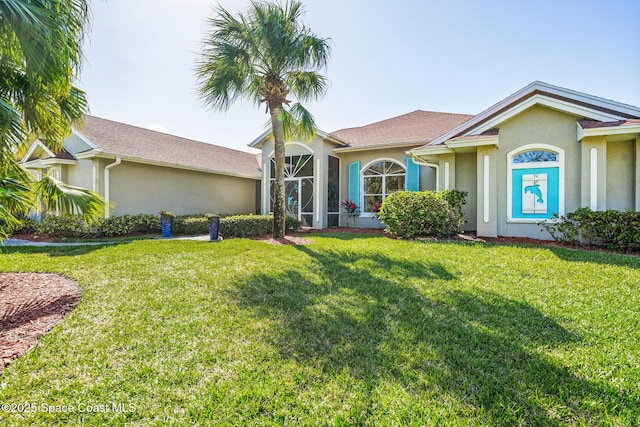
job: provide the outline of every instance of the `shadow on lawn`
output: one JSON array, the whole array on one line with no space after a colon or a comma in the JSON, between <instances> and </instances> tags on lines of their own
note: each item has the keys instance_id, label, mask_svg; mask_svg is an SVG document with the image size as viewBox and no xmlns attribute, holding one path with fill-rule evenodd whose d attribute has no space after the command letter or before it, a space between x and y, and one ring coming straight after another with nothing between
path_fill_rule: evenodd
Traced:
<instances>
[{"instance_id":1,"label":"shadow on lawn","mask_svg":"<svg viewBox=\"0 0 640 427\"><path fill-rule=\"evenodd\" d=\"M551 425L569 422L596 423L640 403L614 389L580 378L536 349L542 347L569 346L581 339L530 305L493 292L479 291L471 293L443 283L456 281L457 277L440 264L395 259L375 252L360 257L352 253L298 246L301 260L313 277L305 276L293 269L274 274L256 274L242 281L235 296L239 304L252 309L258 316L275 320L278 325L270 336L283 357L320 367L329 378L346 368L352 377L359 379L369 399L380 381L394 380L414 394L439 395L458 402L460 408L473 408L471 415L492 425L519 423ZM438 298L428 298L407 280L416 278L422 280L421 288L434 290ZM358 415L365 418L372 409L363 401L365 413Z\"/></svg>"},{"instance_id":2,"label":"shadow on lawn","mask_svg":"<svg viewBox=\"0 0 640 427\"><path fill-rule=\"evenodd\" d=\"M23 253L46 254L52 257L61 256L70 256L85 255L93 252L99 250L112 247L120 247L135 242L134 240L129 241L113 242L83 245L51 246L2 246L0 243L0 254Z\"/></svg>"},{"instance_id":3,"label":"shadow on lawn","mask_svg":"<svg viewBox=\"0 0 640 427\"><path fill-rule=\"evenodd\" d=\"M554 253L557 257L565 261L604 264L608 265L626 267L636 269L640 269L640 254L636 253L632 253L626 254L621 252L605 251L598 248L570 248L550 247L549 250Z\"/></svg>"}]
</instances>

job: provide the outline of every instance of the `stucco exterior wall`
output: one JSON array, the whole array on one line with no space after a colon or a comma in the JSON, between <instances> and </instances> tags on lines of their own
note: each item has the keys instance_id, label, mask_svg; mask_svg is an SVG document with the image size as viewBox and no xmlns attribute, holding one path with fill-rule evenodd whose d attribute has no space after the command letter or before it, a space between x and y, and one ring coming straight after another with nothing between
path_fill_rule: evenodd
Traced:
<instances>
[{"instance_id":1,"label":"stucco exterior wall","mask_svg":"<svg viewBox=\"0 0 640 427\"><path fill-rule=\"evenodd\" d=\"M581 183L581 147L577 140L577 128L576 121L578 117L541 106L534 106L517 115L499 126L499 149L497 155L497 220L498 236L522 236L540 239L550 239L551 237L546 231L542 231L536 220L529 223L508 222L507 209L507 153L519 147L531 144L547 144L563 149L565 154L564 172L565 194L565 212L573 211L580 207Z\"/></svg>"},{"instance_id":2,"label":"stucco exterior wall","mask_svg":"<svg viewBox=\"0 0 640 427\"><path fill-rule=\"evenodd\" d=\"M608 141L606 147L606 205L607 209L613 209L623 211L629 209L635 209L635 141Z\"/></svg>"},{"instance_id":3,"label":"stucco exterior wall","mask_svg":"<svg viewBox=\"0 0 640 427\"><path fill-rule=\"evenodd\" d=\"M477 226L477 171L476 153L460 153L456 154L455 165L455 189L467 192L466 204L462 206L465 219L465 224L462 226L464 231L476 230Z\"/></svg>"},{"instance_id":4,"label":"stucco exterior wall","mask_svg":"<svg viewBox=\"0 0 640 427\"><path fill-rule=\"evenodd\" d=\"M85 188L93 191L93 162L90 160L79 159L75 165L64 165L65 172L64 181L70 185Z\"/></svg>"},{"instance_id":5,"label":"stucco exterior wall","mask_svg":"<svg viewBox=\"0 0 640 427\"><path fill-rule=\"evenodd\" d=\"M223 214L240 213L255 213L256 180L155 166L123 161L121 165L115 167L110 170L110 198L116 204L111 214L115 216L127 214L148 213L154 214L161 210L169 210L179 214L189 214L210 212Z\"/></svg>"}]
</instances>

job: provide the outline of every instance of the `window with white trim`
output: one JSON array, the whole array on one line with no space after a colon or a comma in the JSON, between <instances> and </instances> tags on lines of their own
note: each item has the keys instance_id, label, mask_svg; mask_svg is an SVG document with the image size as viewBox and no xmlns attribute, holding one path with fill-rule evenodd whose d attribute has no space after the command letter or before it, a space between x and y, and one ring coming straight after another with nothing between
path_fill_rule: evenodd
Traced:
<instances>
[{"instance_id":1,"label":"window with white trim","mask_svg":"<svg viewBox=\"0 0 640 427\"><path fill-rule=\"evenodd\" d=\"M372 163L362 171L362 186L363 192L362 213L376 213L380 205L386 198L390 194L397 191L405 191L406 170L403 164L394 161L386 160L380 160Z\"/></svg>"}]
</instances>

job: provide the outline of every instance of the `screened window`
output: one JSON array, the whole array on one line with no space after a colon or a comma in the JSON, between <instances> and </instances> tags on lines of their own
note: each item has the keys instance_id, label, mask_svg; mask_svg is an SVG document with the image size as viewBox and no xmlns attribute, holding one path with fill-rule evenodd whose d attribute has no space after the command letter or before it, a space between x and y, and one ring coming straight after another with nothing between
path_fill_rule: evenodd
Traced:
<instances>
[{"instance_id":1,"label":"screened window","mask_svg":"<svg viewBox=\"0 0 640 427\"><path fill-rule=\"evenodd\" d=\"M340 163L339 159L332 156L328 156L327 196L328 227L336 227L339 225L340 205L339 195L340 179L339 175Z\"/></svg>"},{"instance_id":2,"label":"screened window","mask_svg":"<svg viewBox=\"0 0 640 427\"><path fill-rule=\"evenodd\" d=\"M406 172L403 165L390 161L379 161L372 164L363 171L362 180L364 197L363 202L362 211L366 213L372 213L376 212L380 205L386 198L391 193L405 190L405 184Z\"/></svg>"}]
</instances>

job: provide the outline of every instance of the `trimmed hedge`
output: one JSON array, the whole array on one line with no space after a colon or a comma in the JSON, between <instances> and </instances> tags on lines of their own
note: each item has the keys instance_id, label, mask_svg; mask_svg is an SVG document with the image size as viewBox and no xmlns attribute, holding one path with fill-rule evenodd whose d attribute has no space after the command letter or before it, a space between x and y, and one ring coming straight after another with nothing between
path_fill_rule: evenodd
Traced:
<instances>
[{"instance_id":1,"label":"trimmed hedge","mask_svg":"<svg viewBox=\"0 0 640 427\"><path fill-rule=\"evenodd\" d=\"M96 230L96 236L101 236L108 237L128 235L134 233L154 233L160 231L160 221L159 216L148 214L138 214L136 215L126 215L105 219L101 221Z\"/></svg>"},{"instance_id":2,"label":"trimmed hedge","mask_svg":"<svg viewBox=\"0 0 640 427\"><path fill-rule=\"evenodd\" d=\"M14 233L27 232L34 232L56 237L71 237L75 238L124 236L135 233L147 233L151 234L160 233L160 219L158 215L146 214L126 215L100 220L90 227L84 224L80 216L67 215L55 216L47 216L41 223L31 220L24 220L20 229L13 230ZM220 235L227 238L234 237L256 237L271 234L273 225L273 215L234 215L220 218ZM202 215L180 216L173 219L173 235L208 234L208 221L206 216ZM300 228L300 220L287 215L286 222L286 231L294 231Z\"/></svg>"},{"instance_id":3,"label":"trimmed hedge","mask_svg":"<svg viewBox=\"0 0 640 427\"><path fill-rule=\"evenodd\" d=\"M462 209L467 193L455 190L449 190L441 192L426 191L422 192L411 192L407 191L391 193L382 204L378 214L379 219L386 225L386 231L408 238L420 235L429 236L448 236L460 233L464 220Z\"/></svg>"},{"instance_id":4,"label":"trimmed hedge","mask_svg":"<svg viewBox=\"0 0 640 427\"><path fill-rule=\"evenodd\" d=\"M630 211L623 212L615 210L593 211L589 208L585 207L563 216L554 216L554 221L545 222L539 224L550 233L554 239L560 242L579 245L590 245L601 246L612 249L640 251L640 212Z\"/></svg>"}]
</instances>

